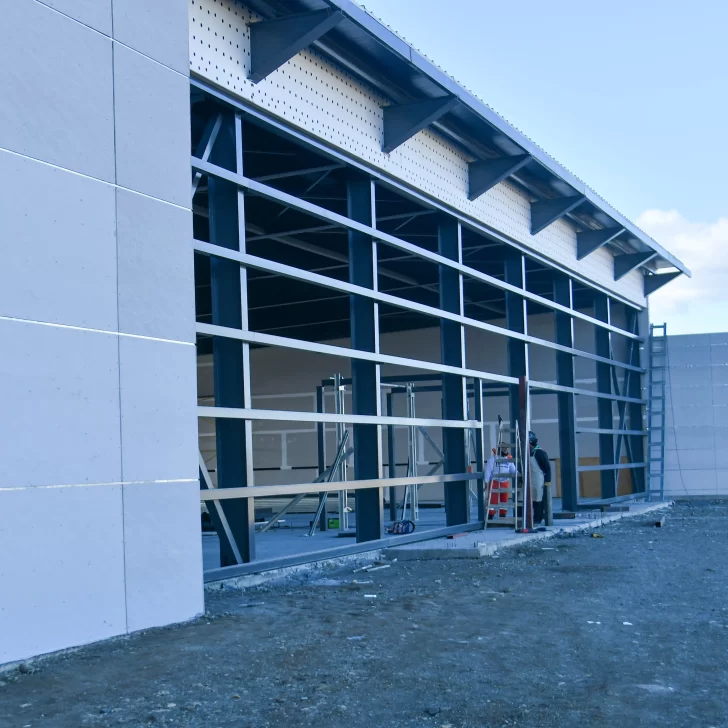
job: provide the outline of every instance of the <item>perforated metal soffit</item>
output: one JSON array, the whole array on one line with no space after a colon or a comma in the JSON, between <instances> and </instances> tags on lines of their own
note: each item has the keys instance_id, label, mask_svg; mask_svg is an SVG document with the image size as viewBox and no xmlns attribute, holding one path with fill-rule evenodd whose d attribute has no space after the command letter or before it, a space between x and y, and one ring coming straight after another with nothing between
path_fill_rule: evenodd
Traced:
<instances>
[{"instance_id":1,"label":"perforated metal soffit","mask_svg":"<svg viewBox=\"0 0 728 728\"><path fill-rule=\"evenodd\" d=\"M389 30L348 0L215 0L190 0L190 55L192 72L283 118L404 181L581 274L639 303L644 300L639 271L614 281L614 254L654 252L658 255L645 265L652 269L674 266L686 273L686 267L601 200L594 192ZM257 85L248 80L251 59L248 22L332 7L342 9L346 18L318 42L289 61ZM458 96L458 103L443 117L389 154L382 152L382 106L439 97L449 94ZM524 154L530 154L530 161L514 175L472 202L463 193L468 184L468 161ZM579 207L535 236L530 235L530 200L569 196L582 193L587 199ZM575 259L576 231L616 226L625 228L619 236L581 261Z\"/></svg>"}]
</instances>

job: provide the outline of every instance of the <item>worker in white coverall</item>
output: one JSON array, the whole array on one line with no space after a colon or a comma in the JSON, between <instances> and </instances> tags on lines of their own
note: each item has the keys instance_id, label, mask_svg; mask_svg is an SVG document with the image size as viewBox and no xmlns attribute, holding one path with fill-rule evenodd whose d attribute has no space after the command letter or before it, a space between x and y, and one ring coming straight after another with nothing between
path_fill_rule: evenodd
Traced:
<instances>
[{"instance_id":1,"label":"worker in white coverall","mask_svg":"<svg viewBox=\"0 0 728 728\"><path fill-rule=\"evenodd\" d=\"M545 514L545 489L551 485L551 468L548 456L546 452L538 446L538 440L534 432L529 431L530 468L531 482L531 497L533 504L533 516L534 526L536 526L544 520Z\"/></svg>"},{"instance_id":2,"label":"worker in white coverall","mask_svg":"<svg viewBox=\"0 0 728 728\"><path fill-rule=\"evenodd\" d=\"M486 483L491 483L492 479L490 504L507 503L509 499L509 495L508 491L500 493L498 491L513 487L513 480L499 476L516 475L516 466L512 461L507 447L502 447L499 454L493 449L492 454L487 463L485 475ZM499 515L504 518L507 514L507 510L502 507L499 511ZM489 509L489 518L495 517L495 509Z\"/></svg>"}]
</instances>

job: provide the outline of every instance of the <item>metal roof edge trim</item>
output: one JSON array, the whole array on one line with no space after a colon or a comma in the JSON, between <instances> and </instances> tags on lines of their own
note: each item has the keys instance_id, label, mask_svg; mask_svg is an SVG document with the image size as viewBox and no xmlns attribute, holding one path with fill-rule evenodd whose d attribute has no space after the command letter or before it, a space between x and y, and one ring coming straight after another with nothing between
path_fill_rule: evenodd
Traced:
<instances>
[{"instance_id":1,"label":"metal roof edge trim","mask_svg":"<svg viewBox=\"0 0 728 728\"><path fill-rule=\"evenodd\" d=\"M371 34L379 41L424 73L445 90L457 97L459 101L522 148L537 162L586 197L588 201L608 215L635 237L684 274L691 278L691 272L679 259L670 253L615 209L593 190L527 137L392 31L352 0L325 0L329 5L339 9L348 18Z\"/></svg>"}]
</instances>

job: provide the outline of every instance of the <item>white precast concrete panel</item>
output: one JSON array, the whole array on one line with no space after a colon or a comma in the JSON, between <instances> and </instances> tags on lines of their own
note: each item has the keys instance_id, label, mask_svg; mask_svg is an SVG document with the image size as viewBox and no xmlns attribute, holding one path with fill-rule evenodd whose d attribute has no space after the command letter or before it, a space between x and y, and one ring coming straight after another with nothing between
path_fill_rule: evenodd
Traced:
<instances>
[{"instance_id":1,"label":"white precast concrete panel","mask_svg":"<svg viewBox=\"0 0 728 728\"><path fill-rule=\"evenodd\" d=\"M190 131L189 104L189 78L122 45L114 43L114 76L117 184L184 207L190 207L190 168L189 161Z\"/></svg>"},{"instance_id":2,"label":"white precast concrete panel","mask_svg":"<svg viewBox=\"0 0 728 728\"><path fill-rule=\"evenodd\" d=\"M204 610L202 578L202 552L200 540L199 480L184 483L152 483L128 484L124 486L126 594L129 632L186 620L200 614Z\"/></svg>"},{"instance_id":3,"label":"white precast concrete panel","mask_svg":"<svg viewBox=\"0 0 728 728\"><path fill-rule=\"evenodd\" d=\"M38 0L42 3L108 36L112 34L112 0Z\"/></svg>"},{"instance_id":4,"label":"white precast concrete panel","mask_svg":"<svg viewBox=\"0 0 728 728\"><path fill-rule=\"evenodd\" d=\"M0 431L7 456L3 458L0 487L15 487L66 484L119 483L121 479L119 420L118 341L115 335L0 319L0 339L3 343L3 354L0 359Z\"/></svg>"},{"instance_id":5,"label":"white precast concrete panel","mask_svg":"<svg viewBox=\"0 0 728 728\"><path fill-rule=\"evenodd\" d=\"M0 97L0 178L4 184L0 198L0 336L4 345L0 366L0 439L4 456L0 480L0 608L0 664L144 628L191 618L201 612L201 554L196 449L194 326L189 163L189 84L184 63L180 73L106 36L111 30L111 0L16 0L4 3L0 35ZM147 36L165 33L159 50L167 52L176 41L178 58L187 53L186 5L176 2L177 24L149 12ZM133 28L125 27L124 42L141 46ZM134 9L120 0L118 9Z\"/></svg>"},{"instance_id":6,"label":"white precast concrete panel","mask_svg":"<svg viewBox=\"0 0 728 728\"><path fill-rule=\"evenodd\" d=\"M665 493L669 497L728 495L728 453L725 445L728 440L728 334L669 336L668 341L668 381L666 407Z\"/></svg>"},{"instance_id":7,"label":"white precast concrete panel","mask_svg":"<svg viewBox=\"0 0 728 728\"><path fill-rule=\"evenodd\" d=\"M445 139L430 130L420 132L389 154L381 152L383 133L383 106L389 103L386 99L314 51L301 52L257 85L249 81L250 55L250 34L246 23L260 19L234 0L190 0L190 67L192 72L298 127L388 173L394 177L466 214L580 274L640 305L645 305L641 272L634 271L615 283L613 273L613 256L605 249L599 250L581 261L576 260L576 232L568 223L559 220L534 237L530 235L530 205L528 197L512 184L501 183L473 202L467 199L467 157Z\"/></svg>"},{"instance_id":8,"label":"white precast concrete panel","mask_svg":"<svg viewBox=\"0 0 728 728\"><path fill-rule=\"evenodd\" d=\"M12 181L0 196L0 239L4 240L0 278L0 315L113 331L117 329L115 195L113 186L9 152L0 151L0 178Z\"/></svg>"},{"instance_id":9,"label":"white precast concrete panel","mask_svg":"<svg viewBox=\"0 0 728 728\"><path fill-rule=\"evenodd\" d=\"M190 233L192 225L191 211L142 195L119 189L117 193L118 287L119 330L123 332L194 343L195 333L193 252Z\"/></svg>"},{"instance_id":10,"label":"white precast concrete panel","mask_svg":"<svg viewBox=\"0 0 728 728\"><path fill-rule=\"evenodd\" d=\"M195 348L190 345L121 336L119 343L121 406L121 433L123 448L123 477L125 482L185 479L198 480L196 440Z\"/></svg>"},{"instance_id":11,"label":"white precast concrete panel","mask_svg":"<svg viewBox=\"0 0 728 728\"><path fill-rule=\"evenodd\" d=\"M179 40L187 34L188 14L183 1L179 0L114 0L113 7L114 37L120 42L160 62L185 75L188 75L188 50Z\"/></svg>"},{"instance_id":12,"label":"white precast concrete panel","mask_svg":"<svg viewBox=\"0 0 728 728\"><path fill-rule=\"evenodd\" d=\"M3 514L0 537L0 664L102 639L124 633L126 628L124 581L124 558L121 485L106 486L34 488L0 491L0 510Z\"/></svg>"},{"instance_id":13,"label":"white precast concrete panel","mask_svg":"<svg viewBox=\"0 0 728 728\"><path fill-rule=\"evenodd\" d=\"M114 182L112 56L112 43L109 38L37 2L21 0L3 3L0 28L0 93L0 146L5 148L110 182Z\"/></svg>"}]
</instances>

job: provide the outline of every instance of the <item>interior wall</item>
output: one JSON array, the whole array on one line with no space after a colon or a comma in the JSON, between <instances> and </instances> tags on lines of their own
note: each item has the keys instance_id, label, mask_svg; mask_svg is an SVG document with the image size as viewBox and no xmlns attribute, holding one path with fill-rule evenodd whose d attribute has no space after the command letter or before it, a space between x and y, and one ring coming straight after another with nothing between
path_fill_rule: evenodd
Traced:
<instances>
[{"instance_id":1,"label":"interior wall","mask_svg":"<svg viewBox=\"0 0 728 728\"><path fill-rule=\"evenodd\" d=\"M194 314L189 173L189 92L186 6L171 0L94 0L17 0L3 4L0 39L0 173L0 336L4 344L0 365L0 433L5 455L0 473L0 585L0 664L121 634L192 618L203 611L196 440Z\"/></svg>"}]
</instances>

